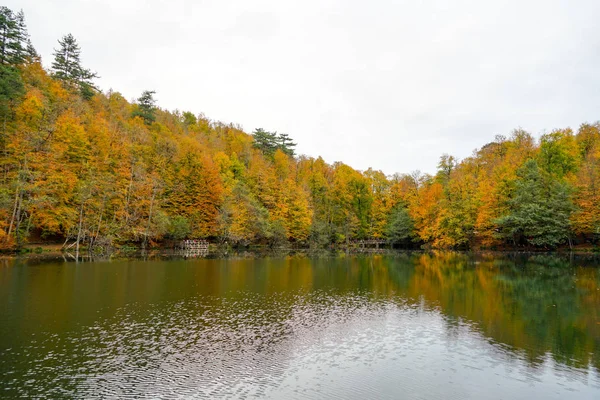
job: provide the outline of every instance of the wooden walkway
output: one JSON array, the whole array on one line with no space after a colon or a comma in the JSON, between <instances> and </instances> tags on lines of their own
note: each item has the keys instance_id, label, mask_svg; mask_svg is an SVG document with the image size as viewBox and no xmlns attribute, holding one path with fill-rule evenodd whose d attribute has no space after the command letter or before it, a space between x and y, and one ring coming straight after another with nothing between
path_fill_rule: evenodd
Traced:
<instances>
[{"instance_id":1,"label":"wooden walkway","mask_svg":"<svg viewBox=\"0 0 600 400\"><path fill-rule=\"evenodd\" d=\"M208 251L209 247L209 242L205 240L199 240L187 239L189 240L184 240L180 242L180 248L184 250L203 251Z\"/></svg>"},{"instance_id":2,"label":"wooden walkway","mask_svg":"<svg viewBox=\"0 0 600 400\"><path fill-rule=\"evenodd\" d=\"M176 254L183 256L185 258L201 258L205 257L209 255L209 242L205 240L197 240L190 239L186 240L182 240L176 247Z\"/></svg>"},{"instance_id":3,"label":"wooden walkway","mask_svg":"<svg viewBox=\"0 0 600 400\"><path fill-rule=\"evenodd\" d=\"M363 240L358 240L350 241L349 243L349 247L361 248L363 249L375 247L377 249L379 249L379 247L389 243L387 240L379 239L367 239Z\"/></svg>"}]
</instances>

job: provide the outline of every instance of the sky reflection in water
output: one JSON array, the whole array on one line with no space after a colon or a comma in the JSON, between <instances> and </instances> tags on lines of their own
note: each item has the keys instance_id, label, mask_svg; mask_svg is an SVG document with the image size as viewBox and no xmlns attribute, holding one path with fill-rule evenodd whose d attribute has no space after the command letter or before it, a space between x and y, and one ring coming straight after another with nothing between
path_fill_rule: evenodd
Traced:
<instances>
[{"instance_id":1,"label":"sky reflection in water","mask_svg":"<svg viewBox=\"0 0 600 400\"><path fill-rule=\"evenodd\" d=\"M6 261L0 269L0 395L55 398L59 396L92 397L212 398L216 397L319 398L600 398L600 272L591 262L544 256L505 257L451 253L415 254L323 257L294 256L265 258L91 262L83 263Z\"/></svg>"}]
</instances>

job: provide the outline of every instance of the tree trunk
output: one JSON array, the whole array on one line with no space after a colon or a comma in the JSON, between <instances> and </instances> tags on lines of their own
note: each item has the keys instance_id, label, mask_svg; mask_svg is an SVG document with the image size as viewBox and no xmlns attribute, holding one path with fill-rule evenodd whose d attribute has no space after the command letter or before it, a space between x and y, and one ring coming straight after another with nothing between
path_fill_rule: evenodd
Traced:
<instances>
[{"instance_id":1,"label":"tree trunk","mask_svg":"<svg viewBox=\"0 0 600 400\"><path fill-rule=\"evenodd\" d=\"M147 244L147 240L148 238L151 221L153 210L154 199L155 200L156 191L153 187L151 200L149 213L147 225L146 230L144 237L143 246L142 248L145 249Z\"/></svg>"},{"instance_id":2,"label":"tree trunk","mask_svg":"<svg viewBox=\"0 0 600 400\"><path fill-rule=\"evenodd\" d=\"M17 213L17 210L19 206L20 193L20 189L19 185L17 185L17 189L15 191L15 197L12 215L7 233L7 239L6 239L8 242L10 235L11 235Z\"/></svg>"},{"instance_id":3,"label":"tree trunk","mask_svg":"<svg viewBox=\"0 0 600 400\"><path fill-rule=\"evenodd\" d=\"M20 228L22 219L21 216L22 209L23 195L23 191L20 191L18 206L15 219L15 232L17 247L20 248L21 243L21 239L19 235Z\"/></svg>"},{"instance_id":4,"label":"tree trunk","mask_svg":"<svg viewBox=\"0 0 600 400\"><path fill-rule=\"evenodd\" d=\"M103 199L102 208L101 210L99 219L94 237L90 239L90 249L88 250L91 250L97 241L103 217L103 215L106 203L106 194Z\"/></svg>"},{"instance_id":5,"label":"tree trunk","mask_svg":"<svg viewBox=\"0 0 600 400\"><path fill-rule=\"evenodd\" d=\"M347 218L345 226L345 234L346 248L346 252L349 252L350 248L349 241L349 222Z\"/></svg>"},{"instance_id":6,"label":"tree trunk","mask_svg":"<svg viewBox=\"0 0 600 400\"><path fill-rule=\"evenodd\" d=\"M130 178L130 179L127 192L125 208L126 213L125 218L125 223L127 224L129 220L129 206L130 198L133 182L133 173L134 163L132 159Z\"/></svg>"},{"instance_id":7,"label":"tree trunk","mask_svg":"<svg viewBox=\"0 0 600 400\"><path fill-rule=\"evenodd\" d=\"M63 250L65 249L67 244L70 237L67 233L66 238L61 248Z\"/></svg>"}]
</instances>

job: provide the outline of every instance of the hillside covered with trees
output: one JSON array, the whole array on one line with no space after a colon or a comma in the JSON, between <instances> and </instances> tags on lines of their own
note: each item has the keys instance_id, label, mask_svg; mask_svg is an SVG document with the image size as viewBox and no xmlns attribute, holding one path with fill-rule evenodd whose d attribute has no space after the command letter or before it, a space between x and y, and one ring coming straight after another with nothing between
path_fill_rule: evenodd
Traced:
<instances>
[{"instance_id":1,"label":"hillside covered with trees","mask_svg":"<svg viewBox=\"0 0 600 400\"><path fill-rule=\"evenodd\" d=\"M197 237L235 245L292 243L298 246L323 247L356 239L382 238L403 246L430 246L438 248L508 247L521 246L552 248L562 245L597 241L600 234L600 123L582 124L577 131L558 129L542 135L539 141L523 130L516 130L506 137L499 136L464 160L442 155L435 176L417 172L387 176L379 170L358 171L340 161L330 165L322 159L295 154L293 140L287 135L258 128L250 135L236 125L217 122L195 112L168 111L156 106L153 91L146 91L133 103L115 91L103 92L93 84L97 74L81 64L79 45L70 33L58 41L50 71L43 68L39 57L29 40L23 13L0 7L0 249L14 249L31 242L76 242L89 247L134 243L146 247L166 241Z\"/></svg>"}]
</instances>

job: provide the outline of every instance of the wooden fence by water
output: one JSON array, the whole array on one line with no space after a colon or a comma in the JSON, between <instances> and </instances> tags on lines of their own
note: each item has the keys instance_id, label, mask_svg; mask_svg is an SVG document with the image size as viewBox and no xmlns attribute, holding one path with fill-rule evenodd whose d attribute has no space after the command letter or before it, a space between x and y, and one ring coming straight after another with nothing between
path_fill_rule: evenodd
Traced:
<instances>
[{"instance_id":1,"label":"wooden fence by water","mask_svg":"<svg viewBox=\"0 0 600 400\"><path fill-rule=\"evenodd\" d=\"M204 251L208 251L209 247L209 242L205 240L201 240L187 239L189 240L184 240L180 242L180 246L179 247L184 250Z\"/></svg>"}]
</instances>

